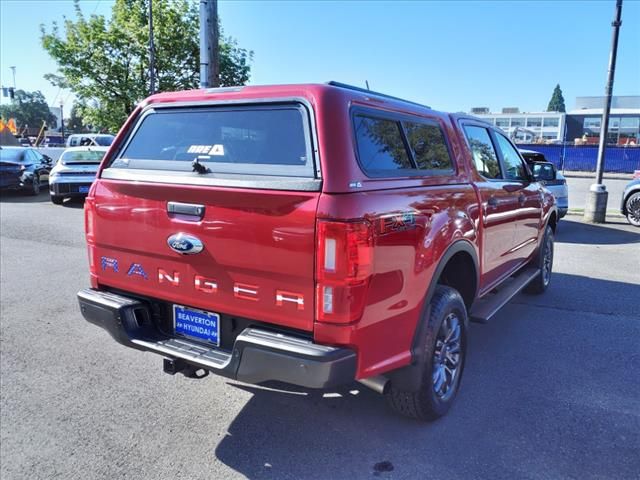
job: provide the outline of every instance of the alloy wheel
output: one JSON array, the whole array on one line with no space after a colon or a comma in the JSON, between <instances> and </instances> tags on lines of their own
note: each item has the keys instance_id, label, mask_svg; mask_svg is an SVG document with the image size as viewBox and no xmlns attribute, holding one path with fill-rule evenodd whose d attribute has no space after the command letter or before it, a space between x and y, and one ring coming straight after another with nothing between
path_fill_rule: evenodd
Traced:
<instances>
[{"instance_id":1,"label":"alloy wheel","mask_svg":"<svg viewBox=\"0 0 640 480\"><path fill-rule=\"evenodd\" d=\"M629 220L632 224L637 226L640 225L640 195L633 195L628 201L626 206L627 212L627 216Z\"/></svg>"},{"instance_id":2,"label":"alloy wheel","mask_svg":"<svg viewBox=\"0 0 640 480\"><path fill-rule=\"evenodd\" d=\"M432 379L432 383L434 391L437 397L442 400L446 400L455 393L456 382L460 372L463 358L462 341L462 328L461 321L457 314L452 312L445 319L442 323L437 335L433 358Z\"/></svg>"},{"instance_id":3,"label":"alloy wheel","mask_svg":"<svg viewBox=\"0 0 640 480\"><path fill-rule=\"evenodd\" d=\"M542 270L542 276L543 282L545 286L549 284L552 269L553 257L553 246L551 238L547 237L545 241L544 248Z\"/></svg>"}]
</instances>

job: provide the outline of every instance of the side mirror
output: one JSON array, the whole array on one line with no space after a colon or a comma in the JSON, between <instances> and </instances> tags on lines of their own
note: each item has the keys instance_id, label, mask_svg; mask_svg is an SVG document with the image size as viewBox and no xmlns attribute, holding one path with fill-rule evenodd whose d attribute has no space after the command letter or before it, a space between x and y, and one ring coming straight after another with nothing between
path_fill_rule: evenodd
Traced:
<instances>
[{"instance_id":1,"label":"side mirror","mask_svg":"<svg viewBox=\"0 0 640 480\"><path fill-rule=\"evenodd\" d=\"M427 147L427 142L421 139L417 141L414 147L414 151L417 156L419 156L423 155Z\"/></svg>"},{"instance_id":2,"label":"side mirror","mask_svg":"<svg viewBox=\"0 0 640 480\"><path fill-rule=\"evenodd\" d=\"M551 181L556 179L556 171L555 167L552 163L548 162L542 162L538 163L535 163L532 167L534 177L536 181L541 182Z\"/></svg>"}]
</instances>

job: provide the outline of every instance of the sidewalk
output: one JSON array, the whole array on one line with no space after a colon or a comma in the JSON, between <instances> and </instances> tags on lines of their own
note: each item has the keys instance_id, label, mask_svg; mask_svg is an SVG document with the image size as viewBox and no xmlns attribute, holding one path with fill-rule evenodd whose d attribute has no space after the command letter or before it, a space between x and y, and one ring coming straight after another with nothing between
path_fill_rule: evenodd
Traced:
<instances>
[{"instance_id":1,"label":"sidewalk","mask_svg":"<svg viewBox=\"0 0 640 480\"><path fill-rule=\"evenodd\" d=\"M606 216L608 218L617 219L615 220L623 219L627 218L619 212L621 211L615 210L607 209ZM577 216L584 217L584 208L569 208L567 215L570 216Z\"/></svg>"},{"instance_id":2,"label":"sidewalk","mask_svg":"<svg viewBox=\"0 0 640 480\"><path fill-rule=\"evenodd\" d=\"M570 178L591 178L595 180L595 172L581 171L563 171L562 173L565 177ZM633 174L627 173L615 173L604 173L603 178L606 179L612 179L633 180Z\"/></svg>"}]
</instances>

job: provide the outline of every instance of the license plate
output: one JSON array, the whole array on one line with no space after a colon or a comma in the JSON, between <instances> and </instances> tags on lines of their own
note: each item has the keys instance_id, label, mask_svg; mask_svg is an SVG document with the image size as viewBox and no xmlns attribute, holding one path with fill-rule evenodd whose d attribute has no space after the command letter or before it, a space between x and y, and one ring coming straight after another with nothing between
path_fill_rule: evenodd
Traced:
<instances>
[{"instance_id":1,"label":"license plate","mask_svg":"<svg viewBox=\"0 0 640 480\"><path fill-rule=\"evenodd\" d=\"M175 334L207 342L219 346L219 314L174 304L173 308L174 320L174 328Z\"/></svg>"},{"instance_id":2,"label":"license plate","mask_svg":"<svg viewBox=\"0 0 640 480\"><path fill-rule=\"evenodd\" d=\"M88 193L90 188L89 186L80 186L78 189L79 193Z\"/></svg>"}]
</instances>

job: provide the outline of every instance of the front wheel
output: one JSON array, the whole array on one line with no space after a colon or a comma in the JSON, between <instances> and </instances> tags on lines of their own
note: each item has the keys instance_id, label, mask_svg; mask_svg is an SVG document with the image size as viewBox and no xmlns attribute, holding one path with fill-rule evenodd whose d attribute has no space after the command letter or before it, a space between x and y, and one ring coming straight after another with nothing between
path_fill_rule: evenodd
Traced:
<instances>
[{"instance_id":1,"label":"front wheel","mask_svg":"<svg viewBox=\"0 0 640 480\"><path fill-rule=\"evenodd\" d=\"M636 192L629 197L625 202L626 216L627 219L630 224L637 227L640 227L640 192Z\"/></svg>"},{"instance_id":2,"label":"front wheel","mask_svg":"<svg viewBox=\"0 0 640 480\"><path fill-rule=\"evenodd\" d=\"M458 392L465 362L467 334L467 311L463 300L458 291L450 287L438 285L431 300L427 341L423 359L421 384L417 391L405 391L395 388L393 382L385 395L389 406L402 415L421 420L432 421L446 414L451 407Z\"/></svg>"},{"instance_id":3,"label":"front wheel","mask_svg":"<svg viewBox=\"0 0 640 480\"><path fill-rule=\"evenodd\" d=\"M31 187L28 191L29 195L36 196L40 194L40 183L39 178L37 174L34 174L31 185Z\"/></svg>"},{"instance_id":4,"label":"front wheel","mask_svg":"<svg viewBox=\"0 0 640 480\"><path fill-rule=\"evenodd\" d=\"M524 292L531 294L540 294L546 291L550 283L551 278L554 254L554 233L551 227L547 225L545 231L543 239L537 253L531 264L540 270L540 274L538 275L525 287Z\"/></svg>"},{"instance_id":5,"label":"front wheel","mask_svg":"<svg viewBox=\"0 0 640 480\"><path fill-rule=\"evenodd\" d=\"M56 205L62 205L63 203L64 197L56 195L51 195L50 198L52 203Z\"/></svg>"}]
</instances>

